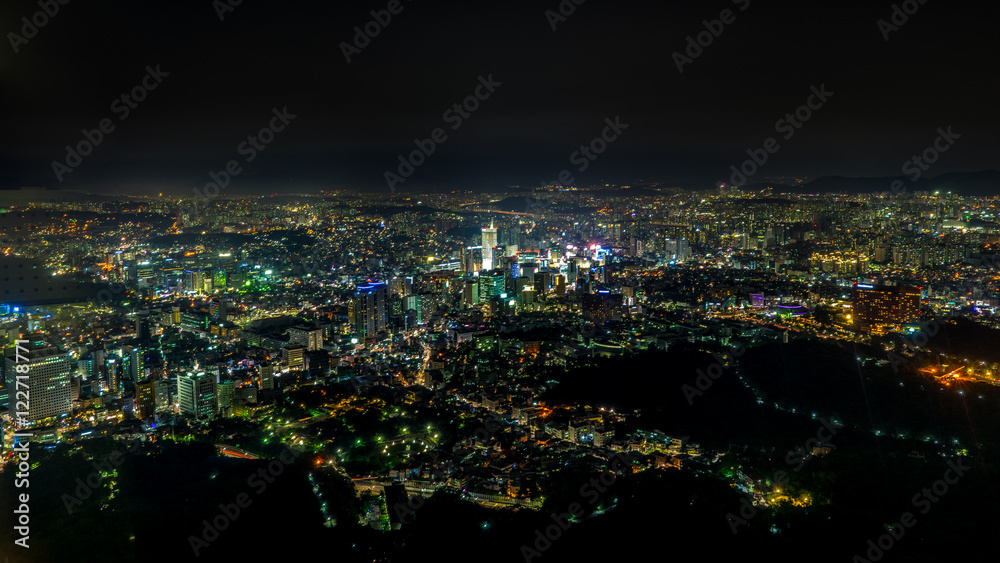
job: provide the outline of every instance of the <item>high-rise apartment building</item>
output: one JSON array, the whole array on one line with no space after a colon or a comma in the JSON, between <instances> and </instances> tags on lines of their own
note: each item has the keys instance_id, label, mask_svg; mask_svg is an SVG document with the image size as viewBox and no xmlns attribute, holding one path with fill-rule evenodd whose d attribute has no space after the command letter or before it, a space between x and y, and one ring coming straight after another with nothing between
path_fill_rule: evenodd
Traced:
<instances>
[{"instance_id":1,"label":"high-rise apartment building","mask_svg":"<svg viewBox=\"0 0 1000 563\"><path fill-rule=\"evenodd\" d=\"M900 330L902 325L919 319L920 311L921 288L915 287L887 286L878 286L855 283L853 290L853 304L852 319L855 330L862 332L870 332L878 334Z\"/></svg>"},{"instance_id":2,"label":"high-rise apartment building","mask_svg":"<svg viewBox=\"0 0 1000 563\"><path fill-rule=\"evenodd\" d=\"M388 318L387 295L387 287L385 283L372 283L356 287L355 297L351 301L349 307L349 320L355 333L362 337L374 336L378 332L386 330Z\"/></svg>"}]
</instances>

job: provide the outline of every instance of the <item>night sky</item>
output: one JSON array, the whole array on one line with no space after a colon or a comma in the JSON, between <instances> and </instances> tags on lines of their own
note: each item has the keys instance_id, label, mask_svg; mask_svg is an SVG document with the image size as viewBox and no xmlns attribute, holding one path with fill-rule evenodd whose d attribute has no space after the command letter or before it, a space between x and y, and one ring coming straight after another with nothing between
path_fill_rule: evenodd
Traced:
<instances>
[{"instance_id":1,"label":"night sky","mask_svg":"<svg viewBox=\"0 0 1000 563\"><path fill-rule=\"evenodd\" d=\"M993 19L938 0L923 3L886 41L876 21L892 16L892 2L801 2L783 5L755 0L700 2L583 2L552 29L545 10L559 11L560 1L450 2L400 1L401 11L347 63L341 46L390 2L324 2L244 0L220 17L212 1L68 2L14 52L11 33L22 34L22 17L41 11L36 0L6 0L0 7L5 43L0 49L0 102L5 110L0 186L43 186L100 191L189 193L235 159L242 167L226 191L300 191L343 188L389 192L383 174L439 127L448 137L399 189L434 188L483 190L555 180L562 169L572 169L577 184L655 182L701 188L730 178L730 169L771 136L781 145L755 177L898 176L905 160L933 145L939 126L961 135L927 175L998 168L996 47ZM66 162L66 145L79 143L105 117L116 126L76 168L58 181L52 161ZM629 127L582 173L570 154L602 133L605 119L618 117ZM776 121L806 102L812 85L835 93L786 141L775 129ZM735 18L680 73L672 56L728 8ZM269 124L275 107L297 116L249 163L239 144ZM442 114L475 91L480 75L501 83L456 130ZM114 100L142 83L148 65L169 73L125 118L111 108Z\"/></svg>"}]
</instances>

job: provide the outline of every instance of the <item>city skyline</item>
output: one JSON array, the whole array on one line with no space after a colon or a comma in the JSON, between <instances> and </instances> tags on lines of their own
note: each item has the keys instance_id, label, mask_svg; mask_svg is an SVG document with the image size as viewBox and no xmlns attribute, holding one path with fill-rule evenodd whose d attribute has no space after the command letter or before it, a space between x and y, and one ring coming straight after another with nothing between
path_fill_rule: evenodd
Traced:
<instances>
[{"instance_id":1,"label":"city skyline","mask_svg":"<svg viewBox=\"0 0 1000 563\"><path fill-rule=\"evenodd\" d=\"M834 3L554 0L483 3L408 0L128 2L10 0L0 6L0 105L7 109L0 161L0 555L1 563L271 561L535 563L659 559L852 562L993 561L996 551L989 509L1000 504L994 478L1000 466L1000 149L989 15L934 0Z\"/></svg>"}]
</instances>

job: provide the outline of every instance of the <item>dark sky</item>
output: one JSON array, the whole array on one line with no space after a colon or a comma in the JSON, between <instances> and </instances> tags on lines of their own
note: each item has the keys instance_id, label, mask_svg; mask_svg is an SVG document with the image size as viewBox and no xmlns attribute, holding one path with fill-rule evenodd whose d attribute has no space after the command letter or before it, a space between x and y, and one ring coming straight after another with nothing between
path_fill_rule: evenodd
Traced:
<instances>
[{"instance_id":1,"label":"dark sky","mask_svg":"<svg viewBox=\"0 0 1000 563\"><path fill-rule=\"evenodd\" d=\"M651 181L698 186L730 178L730 166L747 159L746 151L775 136L780 147L759 170L759 176L898 175L906 159L932 145L941 126L962 135L927 174L998 168L996 33L991 18L939 0L927 0L886 42L876 22L892 14L892 2L801 2L780 4L755 0L699 2L586 0L553 31L544 12L559 9L559 1L438 2L402 0L402 9L348 64L340 46L389 2L325 2L244 0L220 21L212 1L69 2L14 53L9 32L21 34L22 18L40 11L37 0L5 0L0 8L5 43L0 49L0 103L5 110L0 172L4 186L45 185L70 189L190 192L233 159L243 166L226 191L296 191L323 187L389 191L383 175L438 126L449 136L400 188L427 187L487 189L511 184L534 185L570 168L578 184ZM67 160L65 146L83 141L81 130L96 128L102 118L110 118L116 128L60 183L51 162ZM726 8L736 16L681 74L671 56ZM605 119L619 116L629 127L582 173L570 161L571 152L602 133ZM249 164L236 147L269 123L273 108L285 107L297 117ZM806 102L812 85L835 93L788 141L775 131L776 121ZM456 131L442 119L444 111L474 92L480 75L502 83ZM124 120L111 107L114 100L142 82L147 64L170 73Z\"/></svg>"}]
</instances>

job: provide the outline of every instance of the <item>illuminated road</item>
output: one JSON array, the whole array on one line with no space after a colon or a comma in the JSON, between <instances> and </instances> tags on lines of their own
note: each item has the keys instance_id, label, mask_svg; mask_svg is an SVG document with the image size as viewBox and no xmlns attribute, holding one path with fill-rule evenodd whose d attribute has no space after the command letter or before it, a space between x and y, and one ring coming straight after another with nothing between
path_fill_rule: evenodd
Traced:
<instances>
[{"instance_id":1,"label":"illuminated road","mask_svg":"<svg viewBox=\"0 0 1000 563\"><path fill-rule=\"evenodd\" d=\"M244 459L261 459L260 457L235 447L222 444L216 445L216 449L219 454L225 457L232 457Z\"/></svg>"}]
</instances>

